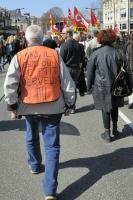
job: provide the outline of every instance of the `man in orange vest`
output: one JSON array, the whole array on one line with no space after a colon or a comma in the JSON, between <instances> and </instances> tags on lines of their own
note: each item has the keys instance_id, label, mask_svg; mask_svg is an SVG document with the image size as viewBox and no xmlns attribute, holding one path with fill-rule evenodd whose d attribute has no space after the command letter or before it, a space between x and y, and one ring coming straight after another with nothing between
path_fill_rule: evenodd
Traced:
<instances>
[{"instance_id":1,"label":"man in orange vest","mask_svg":"<svg viewBox=\"0 0 133 200\"><path fill-rule=\"evenodd\" d=\"M73 107L75 100L75 85L71 78L69 73L62 59L58 54L56 50L50 49L46 47L42 46L43 42L43 33L40 27L36 25L32 25L27 28L25 36L28 44L27 48L21 51L14 56L11 62L6 76L4 85L5 101L7 102L8 108L11 112L11 117L15 118L18 116L25 116L27 129L26 134L26 139L28 160L28 164L30 168L32 174L36 174L41 172L42 162L42 158L40 146L39 135L39 125L41 122L43 139L45 143L45 150L46 154L45 158L45 175L43 179L43 187L45 195L45 200L53 200L57 199L56 193L57 187L57 180L59 164L60 144L59 140L60 133L59 129L60 125L60 121L63 113L64 113Z\"/></svg>"}]
</instances>

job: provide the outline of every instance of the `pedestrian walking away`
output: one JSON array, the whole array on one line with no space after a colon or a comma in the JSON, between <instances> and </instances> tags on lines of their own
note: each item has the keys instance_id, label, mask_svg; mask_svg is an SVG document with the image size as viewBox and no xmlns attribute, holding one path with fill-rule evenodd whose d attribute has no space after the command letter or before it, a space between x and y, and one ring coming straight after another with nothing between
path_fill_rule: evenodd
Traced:
<instances>
[{"instance_id":1,"label":"pedestrian walking away","mask_svg":"<svg viewBox=\"0 0 133 200\"><path fill-rule=\"evenodd\" d=\"M18 116L25 116L26 124L26 136L27 156L27 160L31 173L36 174L41 172L42 164L42 157L40 145L39 132L39 124L41 124L42 130L42 134L45 145L44 144L45 152L45 173L43 179L43 189L45 196L45 200L53 200L57 199L58 172L59 166L60 144L60 123L62 115L67 109L67 115L69 109L73 108L75 100L75 85L62 59L58 54L57 51L43 46L43 33L40 27L36 25L30 25L26 30L25 36L27 41L28 47L25 49L17 53L13 58L8 69L7 74L5 79L4 88L5 100L8 106L8 110L11 111L11 117L15 119Z\"/></svg>"},{"instance_id":2,"label":"pedestrian walking away","mask_svg":"<svg viewBox=\"0 0 133 200\"><path fill-rule=\"evenodd\" d=\"M73 39L73 30L71 28L67 27L62 30L62 36L65 41L61 46L60 49L60 54L67 67L72 78L74 82L76 87L77 87L79 77L80 73L80 68L82 63L83 55L82 57L83 52L81 46L77 40ZM76 102L77 96L76 94L75 105L75 106L71 113L73 113L74 114L76 110ZM77 92L76 93L77 95Z\"/></svg>"},{"instance_id":3,"label":"pedestrian walking away","mask_svg":"<svg viewBox=\"0 0 133 200\"><path fill-rule=\"evenodd\" d=\"M87 69L87 81L88 91L92 90L92 93L94 101L95 108L102 111L102 117L105 130L105 132L101 135L104 140L108 142L112 141L113 137L116 137L120 135L120 133L117 128L118 116L118 107L124 106L124 98L122 97L116 97L112 95L112 86L115 79L120 70L121 67L124 61L126 64L126 61L122 55L121 56L120 51L117 51L113 46L114 41L115 43L116 35L113 30L109 29L106 30L103 30L99 33L97 37L98 41L102 46L100 47L92 53L88 62ZM112 137L111 134L111 123L110 125L111 120L112 118Z\"/></svg>"},{"instance_id":4,"label":"pedestrian walking away","mask_svg":"<svg viewBox=\"0 0 133 200\"><path fill-rule=\"evenodd\" d=\"M87 59L89 60L91 53L97 49L97 48L101 46L101 43L100 45L97 39L97 36L99 32L96 30L95 30L93 34L93 38L86 42L85 51Z\"/></svg>"}]
</instances>

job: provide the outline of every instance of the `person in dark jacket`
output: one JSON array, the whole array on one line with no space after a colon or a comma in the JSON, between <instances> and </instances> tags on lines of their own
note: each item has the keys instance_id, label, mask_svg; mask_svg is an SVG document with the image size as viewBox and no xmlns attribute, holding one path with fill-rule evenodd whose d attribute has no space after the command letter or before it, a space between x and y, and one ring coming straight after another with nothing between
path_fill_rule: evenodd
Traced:
<instances>
[{"instance_id":1,"label":"person in dark jacket","mask_svg":"<svg viewBox=\"0 0 133 200\"><path fill-rule=\"evenodd\" d=\"M50 47L48 48L56 49L57 48L57 44L56 41L51 38L49 38L43 41L43 46Z\"/></svg>"},{"instance_id":2,"label":"person in dark jacket","mask_svg":"<svg viewBox=\"0 0 133 200\"><path fill-rule=\"evenodd\" d=\"M78 41L81 47L82 62L80 70L80 73L78 81L77 87L79 90L79 94L80 96L84 96L86 94L84 94L87 90L86 84L84 71L86 67L85 53L84 48L84 46L81 42L80 44L81 40L81 36L80 33L74 33L73 35L73 39L77 41L77 43Z\"/></svg>"},{"instance_id":3,"label":"person in dark jacket","mask_svg":"<svg viewBox=\"0 0 133 200\"><path fill-rule=\"evenodd\" d=\"M113 97L111 91L112 85L120 69L123 62L123 58L119 51L118 51L113 47L113 43L114 43L116 39L116 35L112 29L105 29L107 30L103 30L98 34L97 38L99 43L103 46L100 47L95 51L91 55L87 65L87 81L88 91L92 90L92 93L94 101L95 108L102 111L102 117L105 130L105 132L101 135L103 139L107 141L107 142L111 142L112 140L111 132L110 127L111 129L111 125L110 123L112 118L112 133L114 137L116 137L121 133L117 130L118 112L118 107L124 106L124 98L122 97Z\"/></svg>"},{"instance_id":4,"label":"person in dark jacket","mask_svg":"<svg viewBox=\"0 0 133 200\"><path fill-rule=\"evenodd\" d=\"M73 39L73 30L71 28L67 27L68 28L64 28L62 32L62 36L65 41L61 46L60 49L60 54L69 71L72 78L75 83L76 87L77 87L79 76L80 74L80 70L83 58L82 55L82 50L81 46L77 40ZM76 108L76 99L75 102L75 106L71 113L73 113L74 115Z\"/></svg>"}]
</instances>

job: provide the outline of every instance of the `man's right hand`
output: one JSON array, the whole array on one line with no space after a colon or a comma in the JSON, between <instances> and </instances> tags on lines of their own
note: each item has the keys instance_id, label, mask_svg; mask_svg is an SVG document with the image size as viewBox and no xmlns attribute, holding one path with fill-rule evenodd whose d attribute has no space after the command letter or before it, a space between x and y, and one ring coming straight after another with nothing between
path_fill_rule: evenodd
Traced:
<instances>
[{"instance_id":1,"label":"man's right hand","mask_svg":"<svg viewBox=\"0 0 133 200\"><path fill-rule=\"evenodd\" d=\"M71 106L65 105L65 110L64 115L67 116L70 114L72 109L73 109L74 105Z\"/></svg>"}]
</instances>

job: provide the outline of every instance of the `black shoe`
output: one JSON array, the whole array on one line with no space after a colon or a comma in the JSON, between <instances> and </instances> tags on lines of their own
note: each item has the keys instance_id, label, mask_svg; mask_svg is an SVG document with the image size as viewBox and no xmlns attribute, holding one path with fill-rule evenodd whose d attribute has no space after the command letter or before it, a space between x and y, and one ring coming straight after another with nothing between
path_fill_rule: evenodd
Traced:
<instances>
[{"instance_id":1,"label":"black shoe","mask_svg":"<svg viewBox=\"0 0 133 200\"><path fill-rule=\"evenodd\" d=\"M113 122L112 127L112 135L116 137L120 136L121 134L121 132L119 132L117 126L117 122Z\"/></svg>"},{"instance_id":2,"label":"black shoe","mask_svg":"<svg viewBox=\"0 0 133 200\"><path fill-rule=\"evenodd\" d=\"M71 110L71 114L75 114L76 113L76 109L75 108Z\"/></svg>"},{"instance_id":3,"label":"black shoe","mask_svg":"<svg viewBox=\"0 0 133 200\"><path fill-rule=\"evenodd\" d=\"M113 130L112 133L115 137L119 137L122 133L117 130Z\"/></svg>"},{"instance_id":4,"label":"black shoe","mask_svg":"<svg viewBox=\"0 0 133 200\"><path fill-rule=\"evenodd\" d=\"M110 135L110 130L106 130L105 132L101 134L101 138L107 142L110 143L112 141L112 137Z\"/></svg>"},{"instance_id":5,"label":"black shoe","mask_svg":"<svg viewBox=\"0 0 133 200\"><path fill-rule=\"evenodd\" d=\"M84 96L85 95L84 92L80 92L80 94L79 92L80 96Z\"/></svg>"},{"instance_id":6,"label":"black shoe","mask_svg":"<svg viewBox=\"0 0 133 200\"><path fill-rule=\"evenodd\" d=\"M133 109L133 103L131 103L130 105L129 103L128 109Z\"/></svg>"}]
</instances>

